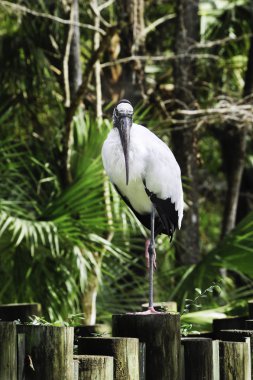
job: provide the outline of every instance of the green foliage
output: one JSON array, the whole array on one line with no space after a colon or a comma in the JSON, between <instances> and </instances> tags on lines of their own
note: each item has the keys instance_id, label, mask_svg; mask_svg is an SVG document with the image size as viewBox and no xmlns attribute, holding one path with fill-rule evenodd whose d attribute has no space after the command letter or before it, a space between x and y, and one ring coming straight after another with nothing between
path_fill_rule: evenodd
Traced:
<instances>
[{"instance_id":1,"label":"green foliage","mask_svg":"<svg viewBox=\"0 0 253 380\"><path fill-rule=\"evenodd\" d=\"M200 311L201 308L203 308L202 302L203 300L208 302L208 297L210 297L214 292L219 294L221 291L220 285L214 284L209 287L203 291L199 288L195 288L195 297L192 299L185 298L185 302L184 309L181 315L181 335L186 336L189 334L199 334L200 332L196 330L193 330L193 323L199 326L203 329L203 321L206 327L207 325L209 328L211 323L214 318L220 318L221 316L219 313L213 310L208 310ZM196 308L197 312L193 312ZM194 323L186 322L190 321ZM226 316L223 314L224 318Z\"/></svg>"},{"instance_id":2,"label":"green foliage","mask_svg":"<svg viewBox=\"0 0 253 380\"><path fill-rule=\"evenodd\" d=\"M72 182L64 188L62 178L62 144L66 111L64 104L64 83L62 65L65 52L68 27L61 23L32 15L9 10L0 4L2 12L0 16L0 77L1 83L0 106L1 139L0 148L0 302L42 302L45 318L34 317L32 323L63 323L76 324L75 317L68 319L70 312L75 314L80 311L80 299L85 291L90 275L95 273L99 279L98 310L99 321L109 320L112 313L135 311L147 298L148 282L144 272L143 237L148 234L122 202L104 174L100 156L102 143L111 126L106 117L101 124L92 115L95 108L95 80L90 80L84 106L79 107L72 122L69 149L69 170ZM223 159L218 141L209 127L215 123L216 129L225 127L215 120L209 123L204 117L196 120L199 140L199 150L200 232L202 259L198 264L177 267L174 248L164 236L157 239L158 269L155 279L156 298L176 300L181 308L192 311L183 315L183 334L192 329L193 319L202 329L210 326L212 318L231 313L243 313L246 298L252 297L253 258L253 213L249 214L223 241L219 243L225 187L225 177L222 171ZM241 99L251 31L251 11L249 1L221 2L201 1L201 44L195 47L193 52L199 56L194 84L197 100L196 108L215 107L224 101ZM147 55L160 55L165 60L155 61L150 58L145 63L147 103L135 107L135 121L151 128L170 145L170 133L174 123L173 72L173 48L176 25L176 3L150 0L145 3L145 22L147 27L162 16L171 16L146 35ZM18 2L38 12L48 13L65 19L69 17L65 2L29 1ZM93 31L81 28L81 60L84 69L93 51ZM87 4L80 2L80 22L94 25L94 13ZM106 30L107 22L118 22L113 4L102 12L101 27ZM185 178L185 189L191 185L191 178ZM157 104L165 105L166 112L162 113ZM222 268L228 269L227 276L221 277ZM108 60L108 50L100 60ZM247 166L253 166L250 153ZM221 291L218 295L216 284L220 283ZM196 311L201 305L208 310ZM102 99L111 105L111 99Z\"/></svg>"},{"instance_id":3,"label":"green foliage","mask_svg":"<svg viewBox=\"0 0 253 380\"><path fill-rule=\"evenodd\" d=\"M221 290L219 286L220 285L215 284L213 285L212 285L203 291L199 288L195 288L195 292L197 295L192 299L185 298L186 303L184 307L183 313L189 313L192 308L197 310L201 308L202 306L201 302L202 300L207 298L208 296L208 294L213 294L211 293L215 292L219 294Z\"/></svg>"},{"instance_id":4,"label":"green foliage","mask_svg":"<svg viewBox=\"0 0 253 380\"><path fill-rule=\"evenodd\" d=\"M198 264L187 267L176 268L175 272L171 271L171 276L175 275L180 279L170 294L171 299L177 299L181 302L187 298L192 298L195 288L205 288L214 281L222 284L222 292L216 298L214 305L224 304L243 299L252 297L253 293L251 288L252 282L249 278L252 278L252 244L253 233L252 227L253 215L251 212L223 241L218 244L218 246L206 254ZM225 268L233 273L236 273L240 276L242 284L246 282L247 286L238 287L237 292L233 280L225 277L223 279L220 271Z\"/></svg>"},{"instance_id":5,"label":"green foliage","mask_svg":"<svg viewBox=\"0 0 253 380\"><path fill-rule=\"evenodd\" d=\"M203 40L207 42L220 41L220 43L215 44L210 48L205 51L212 54L218 59L210 60L208 65L201 66L204 71L203 82L208 75L209 80L208 86L208 91L206 94L210 100L210 95L213 95L212 102L217 102L217 96L224 94L225 97L232 97L236 98L240 97L244 83L244 75L247 62L247 54L249 47L249 35L251 32L251 7L249 1L242 1L238 2L229 2L225 8L219 5L215 10L215 6L206 14L202 16L208 19L205 30L203 32Z\"/></svg>"},{"instance_id":6,"label":"green foliage","mask_svg":"<svg viewBox=\"0 0 253 380\"><path fill-rule=\"evenodd\" d=\"M80 326L80 324L82 324L85 319L82 313L79 314L69 315L66 320L60 320L52 322L47 321L44 317L41 317L34 315L28 319L30 319L30 322L28 322L29 325L50 326L61 327Z\"/></svg>"},{"instance_id":7,"label":"green foliage","mask_svg":"<svg viewBox=\"0 0 253 380\"><path fill-rule=\"evenodd\" d=\"M224 240L218 247L211 252L210 255L217 260L217 267L220 257L222 261L222 265L226 268L230 270L245 274L251 278L253 277L252 259L253 251L253 212L248 214Z\"/></svg>"},{"instance_id":8,"label":"green foliage","mask_svg":"<svg viewBox=\"0 0 253 380\"><path fill-rule=\"evenodd\" d=\"M184 323L182 324L181 325L181 330L180 328L181 334L182 336L186 336L190 334L200 335L199 331L196 331L192 330L193 326L191 323Z\"/></svg>"},{"instance_id":9,"label":"green foliage","mask_svg":"<svg viewBox=\"0 0 253 380\"><path fill-rule=\"evenodd\" d=\"M1 157L0 161L4 170L8 161L8 188L2 185L0 208L0 237L1 277L2 285L0 295L2 302L30 301L35 300L47 307L45 314L51 319L63 318L70 311L79 311L79 292L84 290L88 277L88 273L96 270L98 264L93 253L114 257L120 268L129 257L125 252L124 243L120 248L119 239L116 247L106 239L107 221L104 200L104 179L100 155L101 144L108 129L105 122L98 131L94 126L95 120L90 120L86 117L86 123L75 121L76 137L73 144L73 175L74 181L65 189L61 189L59 180L50 163L38 161L24 145L20 144L16 146L3 144L0 153ZM122 226L114 225L115 236ZM131 220L132 216L128 213L127 218Z\"/></svg>"}]
</instances>

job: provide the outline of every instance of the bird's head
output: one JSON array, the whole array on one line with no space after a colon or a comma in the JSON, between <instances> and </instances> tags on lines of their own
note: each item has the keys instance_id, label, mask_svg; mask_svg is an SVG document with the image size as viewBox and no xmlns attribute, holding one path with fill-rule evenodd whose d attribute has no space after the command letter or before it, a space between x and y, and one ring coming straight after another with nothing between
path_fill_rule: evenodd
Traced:
<instances>
[{"instance_id":1,"label":"bird's head","mask_svg":"<svg viewBox=\"0 0 253 380\"><path fill-rule=\"evenodd\" d=\"M133 108L130 102L131 101L129 101L125 99L121 99L115 107L113 113L113 121L114 127L116 127L118 128L122 119L127 119L131 122L129 123L132 124L133 112Z\"/></svg>"},{"instance_id":2,"label":"bird's head","mask_svg":"<svg viewBox=\"0 0 253 380\"><path fill-rule=\"evenodd\" d=\"M129 154L130 136L130 132L133 120L133 108L130 102L125 99L121 99L114 109L113 114L113 122L114 128L117 128L120 138L125 159L126 175L126 184L128 184L129 178Z\"/></svg>"}]
</instances>

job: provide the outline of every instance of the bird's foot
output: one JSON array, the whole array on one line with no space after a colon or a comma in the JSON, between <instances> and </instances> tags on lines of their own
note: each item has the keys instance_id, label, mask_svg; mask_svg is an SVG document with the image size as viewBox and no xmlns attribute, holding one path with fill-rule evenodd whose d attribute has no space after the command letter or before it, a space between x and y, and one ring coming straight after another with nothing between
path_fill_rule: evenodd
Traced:
<instances>
[{"instance_id":1,"label":"bird's foot","mask_svg":"<svg viewBox=\"0 0 253 380\"><path fill-rule=\"evenodd\" d=\"M147 239L145 243L145 254L146 264L146 268L149 269L150 267L149 251L150 243L150 239ZM155 270L157 269L156 260L156 252L154 248L153 251L153 266Z\"/></svg>"},{"instance_id":2,"label":"bird's foot","mask_svg":"<svg viewBox=\"0 0 253 380\"><path fill-rule=\"evenodd\" d=\"M127 314L140 315L145 315L160 314L164 314L164 312L159 312L154 309L154 307L149 307L146 311L138 312L131 313L127 313Z\"/></svg>"}]
</instances>

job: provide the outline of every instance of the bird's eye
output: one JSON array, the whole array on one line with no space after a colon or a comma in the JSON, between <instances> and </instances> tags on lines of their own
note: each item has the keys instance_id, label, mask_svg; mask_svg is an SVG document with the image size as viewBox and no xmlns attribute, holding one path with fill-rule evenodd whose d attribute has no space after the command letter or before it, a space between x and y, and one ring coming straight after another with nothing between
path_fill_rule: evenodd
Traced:
<instances>
[{"instance_id":1,"label":"bird's eye","mask_svg":"<svg viewBox=\"0 0 253 380\"><path fill-rule=\"evenodd\" d=\"M116 107L115 110L115 114L117 118L119 115L119 113Z\"/></svg>"}]
</instances>

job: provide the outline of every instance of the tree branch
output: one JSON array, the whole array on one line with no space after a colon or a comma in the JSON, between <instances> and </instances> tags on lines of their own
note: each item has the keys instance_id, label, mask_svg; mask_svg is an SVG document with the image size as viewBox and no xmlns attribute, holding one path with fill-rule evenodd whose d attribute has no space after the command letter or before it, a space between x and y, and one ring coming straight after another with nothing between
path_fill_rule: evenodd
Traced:
<instances>
[{"instance_id":1,"label":"tree branch","mask_svg":"<svg viewBox=\"0 0 253 380\"><path fill-rule=\"evenodd\" d=\"M115 2L115 0L109 0L99 6L99 10L101 13L101 11Z\"/></svg>"},{"instance_id":2,"label":"tree branch","mask_svg":"<svg viewBox=\"0 0 253 380\"><path fill-rule=\"evenodd\" d=\"M103 29L99 28L96 28L95 26L88 24L77 22L73 22L70 20L63 19L59 17L46 13L36 11L24 6L7 1L3 0L0 0L0 6L1 6L5 8L10 8L15 11L17 11L23 13L30 14L36 17L39 17L49 19L56 22L67 25L80 26L78 27L88 29L99 32L100 34L105 35L106 33Z\"/></svg>"},{"instance_id":3,"label":"tree branch","mask_svg":"<svg viewBox=\"0 0 253 380\"><path fill-rule=\"evenodd\" d=\"M246 33L241 36L233 37L235 36L231 37L231 36L220 39L219 39L212 41L201 42L197 42L190 47L187 51L188 52L195 49L203 49L212 48L216 46L222 46L227 44L228 43L233 42L237 42L246 38L250 38L252 37L252 33Z\"/></svg>"},{"instance_id":4,"label":"tree branch","mask_svg":"<svg viewBox=\"0 0 253 380\"><path fill-rule=\"evenodd\" d=\"M148 33L152 32L156 27L167 21L175 18L176 16L174 13L172 14L166 15L156 20L152 23L146 27L145 27L143 31L138 37L137 42L136 40L132 48L133 50L137 47L141 39L146 37Z\"/></svg>"},{"instance_id":5,"label":"tree branch","mask_svg":"<svg viewBox=\"0 0 253 380\"><path fill-rule=\"evenodd\" d=\"M103 119L102 118L102 97L101 76L101 71L100 60L98 59L95 64L95 79L96 87L96 115L99 120ZM93 6L96 11L95 14L95 20L94 25L98 28L100 25L100 9L98 6L98 2L97 0L93 0L92 3ZM96 32L94 35L94 49L98 49L100 44L100 37L99 33Z\"/></svg>"},{"instance_id":6,"label":"tree branch","mask_svg":"<svg viewBox=\"0 0 253 380\"><path fill-rule=\"evenodd\" d=\"M70 138L71 128L71 124L74 116L80 104L87 93L88 89L88 85L90 82L93 70L95 64L100 58L103 53L108 46L110 39L114 33L118 30L119 26L111 26L106 35L102 38L99 46L93 53L86 65L86 68L83 74L82 79L82 83L78 89L76 94L71 102L70 107L66 110L65 123L64 122L65 128L65 133L63 139L63 151L62 168L65 174L63 176L65 186L68 182L67 179L66 170L66 166L68 158L68 146Z\"/></svg>"},{"instance_id":7,"label":"tree branch","mask_svg":"<svg viewBox=\"0 0 253 380\"><path fill-rule=\"evenodd\" d=\"M71 99L70 92L69 73L69 58L71 45L73 34L74 28L72 23L74 19L74 15L73 6L71 8L70 17L71 25L70 23L67 39L64 57L63 60L63 77L64 81L65 97L65 107L69 107L70 105L70 97Z\"/></svg>"},{"instance_id":8,"label":"tree branch","mask_svg":"<svg viewBox=\"0 0 253 380\"><path fill-rule=\"evenodd\" d=\"M178 59L187 58L193 59L202 58L216 60L220 59L221 58L217 55L209 54L190 54L184 53L186 54L178 54L176 55L172 54L165 56L153 56L145 55L147 56L141 55L132 55L127 57L121 58L117 60L103 63L101 64L101 68L103 68L117 65L123 63L127 63L129 62L138 60L143 61L152 61L157 62L170 61L174 61Z\"/></svg>"}]
</instances>

